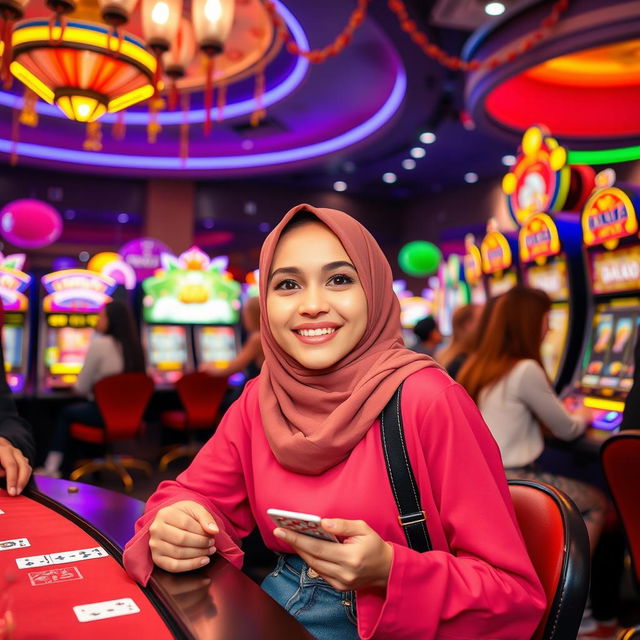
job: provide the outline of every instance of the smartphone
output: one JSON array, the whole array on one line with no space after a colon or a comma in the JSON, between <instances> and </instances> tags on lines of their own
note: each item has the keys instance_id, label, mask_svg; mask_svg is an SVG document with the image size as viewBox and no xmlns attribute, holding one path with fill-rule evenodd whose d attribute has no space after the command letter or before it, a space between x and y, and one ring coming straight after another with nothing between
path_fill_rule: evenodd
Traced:
<instances>
[{"instance_id":1,"label":"smartphone","mask_svg":"<svg viewBox=\"0 0 640 640\"><path fill-rule=\"evenodd\" d=\"M293 531L321 539L334 542L340 542L334 535L323 530L320 525L321 518L315 515L277 509L268 509L267 513L276 525Z\"/></svg>"}]
</instances>

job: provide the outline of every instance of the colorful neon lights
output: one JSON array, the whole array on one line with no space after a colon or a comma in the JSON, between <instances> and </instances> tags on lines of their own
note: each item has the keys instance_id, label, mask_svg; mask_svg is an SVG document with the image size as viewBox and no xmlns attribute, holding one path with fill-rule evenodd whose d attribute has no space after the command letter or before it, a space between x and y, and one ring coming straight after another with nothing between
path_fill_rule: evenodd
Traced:
<instances>
[{"instance_id":1,"label":"colorful neon lights","mask_svg":"<svg viewBox=\"0 0 640 640\"><path fill-rule=\"evenodd\" d=\"M605 165L631 161L640 160L640 145L630 146L611 149L581 151L568 151L568 163L572 165Z\"/></svg>"},{"instance_id":2,"label":"colorful neon lights","mask_svg":"<svg viewBox=\"0 0 640 640\"><path fill-rule=\"evenodd\" d=\"M15 145L18 155L31 158L50 160L65 163L135 169L184 171L223 170L274 165L308 159L334 152L361 141L381 128L395 113L403 101L407 84L405 71L398 59L397 73L394 85L388 98L379 110L367 120L354 128L333 138L301 147L265 153L220 157L190 157L185 160L178 157L112 154L66 149L30 143L19 143ZM15 144L9 139L0 139L0 153L12 153Z\"/></svg>"},{"instance_id":3,"label":"colorful neon lights","mask_svg":"<svg viewBox=\"0 0 640 640\"><path fill-rule=\"evenodd\" d=\"M547 214L543 213L538 213L529 218L521 229L518 236L519 244L519 255L522 262L528 263L534 261L539 262L543 262L546 257L557 255L561 249L558 231L553 219Z\"/></svg>"}]
</instances>

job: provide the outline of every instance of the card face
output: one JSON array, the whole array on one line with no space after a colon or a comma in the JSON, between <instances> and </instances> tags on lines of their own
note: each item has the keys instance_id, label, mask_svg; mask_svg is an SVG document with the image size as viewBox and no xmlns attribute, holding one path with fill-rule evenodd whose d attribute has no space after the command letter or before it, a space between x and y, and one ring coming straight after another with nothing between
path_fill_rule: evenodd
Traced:
<instances>
[{"instance_id":1,"label":"card face","mask_svg":"<svg viewBox=\"0 0 640 640\"><path fill-rule=\"evenodd\" d=\"M18 558L16 560L18 568L23 569L39 567L49 565L54 565L81 561L98 558L105 557L109 554L101 547L95 547L93 548L61 552L50 554Z\"/></svg>"},{"instance_id":2,"label":"card face","mask_svg":"<svg viewBox=\"0 0 640 640\"><path fill-rule=\"evenodd\" d=\"M31 568L45 566L53 564L49 555L36 555L27 557L17 558L16 561L18 568L23 569L27 569Z\"/></svg>"},{"instance_id":3,"label":"card face","mask_svg":"<svg viewBox=\"0 0 640 640\"><path fill-rule=\"evenodd\" d=\"M82 605L74 606L73 610L79 622L86 622L128 615L140 612L139 608L131 598L123 598L121 599L94 603Z\"/></svg>"},{"instance_id":4,"label":"card face","mask_svg":"<svg viewBox=\"0 0 640 640\"><path fill-rule=\"evenodd\" d=\"M336 542L337 540L333 535L321 529L319 523L313 521L290 517L271 515L272 519L278 526L306 535L329 541Z\"/></svg>"},{"instance_id":5,"label":"card face","mask_svg":"<svg viewBox=\"0 0 640 640\"><path fill-rule=\"evenodd\" d=\"M83 579L83 577L77 567L71 566L72 567L57 568L33 572L29 572L28 575L31 585L36 586L44 585Z\"/></svg>"},{"instance_id":6,"label":"card face","mask_svg":"<svg viewBox=\"0 0 640 640\"><path fill-rule=\"evenodd\" d=\"M25 538L19 538L10 540L0 541L0 551L3 551L31 546L29 541Z\"/></svg>"}]
</instances>

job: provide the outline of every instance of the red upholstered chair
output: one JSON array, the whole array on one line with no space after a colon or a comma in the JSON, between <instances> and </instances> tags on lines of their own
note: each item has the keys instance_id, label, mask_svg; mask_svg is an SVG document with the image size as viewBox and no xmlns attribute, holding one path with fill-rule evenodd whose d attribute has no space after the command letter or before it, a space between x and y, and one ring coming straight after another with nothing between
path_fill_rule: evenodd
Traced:
<instances>
[{"instance_id":1,"label":"red upholstered chair","mask_svg":"<svg viewBox=\"0 0 640 640\"><path fill-rule=\"evenodd\" d=\"M627 430L610 436L602 445L600 451L601 464L615 507L623 526L627 540L633 574L636 581L636 586L640 585L640 430ZM633 629L624 630L619 637L628 640L632 638L640 638L640 626Z\"/></svg>"},{"instance_id":2,"label":"red upholstered chair","mask_svg":"<svg viewBox=\"0 0 640 640\"><path fill-rule=\"evenodd\" d=\"M531 640L567 640L577 636L588 593L590 572L590 556L588 536L585 524L576 506L565 494L551 486L538 482L514 480L508 483L517 518L530 557L547 596L547 605L544 616Z\"/></svg>"},{"instance_id":3,"label":"red upholstered chair","mask_svg":"<svg viewBox=\"0 0 640 640\"><path fill-rule=\"evenodd\" d=\"M227 378L214 377L202 372L194 372L185 375L176 382L176 389L184 410L162 412L161 421L164 426L174 430L186 432L188 437L188 443L184 445L173 445L161 458L159 464L159 471L165 471L171 462L181 457L191 457L195 456L200 447L195 438L195 432L199 430L213 430L217 420L219 408L228 387Z\"/></svg>"},{"instance_id":4,"label":"red upholstered chair","mask_svg":"<svg viewBox=\"0 0 640 640\"><path fill-rule=\"evenodd\" d=\"M104 458L90 460L77 468L70 474L70 479L74 481L89 473L101 470L115 471L122 479L126 492L130 492L133 487L133 481L127 469L131 468L143 470L151 477L153 469L148 462L127 456L117 456L113 454L112 445L117 442L136 439L143 431L142 417L154 391L154 384L151 378L143 373L124 373L104 378L96 383L93 393L104 423L104 428L78 423L72 423L70 433L74 439L87 443L105 445L106 453Z\"/></svg>"}]
</instances>

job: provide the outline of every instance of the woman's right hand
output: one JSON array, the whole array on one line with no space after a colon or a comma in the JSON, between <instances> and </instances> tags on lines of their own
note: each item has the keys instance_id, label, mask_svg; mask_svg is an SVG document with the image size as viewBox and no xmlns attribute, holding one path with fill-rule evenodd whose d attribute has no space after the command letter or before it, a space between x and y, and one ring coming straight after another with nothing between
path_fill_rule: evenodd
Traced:
<instances>
[{"instance_id":1,"label":"woman's right hand","mask_svg":"<svg viewBox=\"0 0 640 640\"><path fill-rule=\"evenodd\" d=\"M173 573L188 571L204 566L209 562L209 556L216 552L215 537L219 529L213 518L203 506L196 502L187 500L177 502L159 510L149 529L150 536L149 545L153 561L160 568Z\"/></svg>"}]
</instances>

